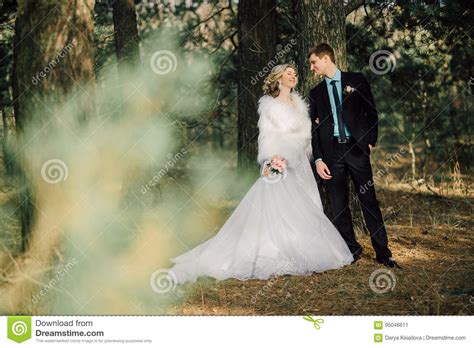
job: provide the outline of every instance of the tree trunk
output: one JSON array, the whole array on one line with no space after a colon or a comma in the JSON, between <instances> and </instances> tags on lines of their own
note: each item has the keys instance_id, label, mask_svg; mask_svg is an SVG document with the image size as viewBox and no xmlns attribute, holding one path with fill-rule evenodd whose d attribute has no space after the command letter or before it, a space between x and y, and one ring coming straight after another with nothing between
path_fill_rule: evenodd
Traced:
<instances>
[{"instance_id":1,"label":"tree trunk","mask_svg":"<svg viewBox=\"0 0 474 348\"><path fill-rule=\"evenodd\" d=\"M309 61L307 55L311 48L319 43L324 42L328 43L335 49L336 63L341 70L347 70L345 20L346 16L343 1L337 0L317 0L313 1L303 0L296 0L298 53L298 65L300 80L300 90L303 95L307 95L310 89L316 85L320 80L319 78L314 78L309 65Z\"/></svg>"},{"instance_id":2,"label":"tree trunk","mask_svg":"<svg viewBox=\"0 0 474 348\"><path fill-rule=\"evenodd\" d=\"M34 190L28 177L29 170L24 158L31 137L38 136L47 138L50 127L48 121L59 115L56 108L67 101L72 110L78 112L79 121L83 123L94 114L93 100L88 93L92 88L94 81L93 67L94 47L93 35L94 31L93 12L95 0L77 0L73 2L65 0L47 0L35 1L19 0L15 27L15 35L13 79L14 107L18 137L19 151L16 165L23 190L21 195L22 245L26 248L29 233L34 223L37 211L34 202ZM33 128L43 133L39 135L32 132Z\"/></svg>"},{"instance_id":3,"label":"tree trunk","mask_svg":"<svg viewBox=\"0 0 474 348\"><path fill-rule=\"evenodd\" d=\"M263 80L271 68L270 63L276 53L276 0L240 0L238 6L238 52L239 62L238 93L238 169L250 169L256 167L258 130L257 125L258 120L257 107L258 100L262 95L262 86Z\"/></svg>"},{"instance_id":4,"label":"tree trunk","mask_svg":"<svg viewBox=\"0 0 474 348\"><path fill-rule=\"evenodd\" d=\"M137 67L140 61L139 52L139 38L135 7L133 0L114 0L113 5L114 37L119 70L119 74L123 74L124 70L128 66Z\"/></svg>"},{"instance_id":5,"label":"tree trunk","mask_svg":"<svg viewBox=\"0 0 474 348\"><path fill-rule=\"evenodd\" d=\"M346 17L346 10L344 6L344 2L339 0L317 0L313 1L303 0L293 0L295 6L297 17L298 63L299 77L299 88L302 94L307 96L311 88L321 81L321 77L315 77L311 71L307 54L311 48L319 43L324 42L329 43L333 48L335 52L336 64L341 71L347 70L345 19ZM349 202L356 231L367 231L364 224L359 201L356 198L356 191L350 179L349 180ZM316 174L325 211L329 215L331 215L328 188L324 181Z\"/></svg>"},{"instance_id":6,"label":"tree trunk","mask_svg":"<svg viewBox=\"0 0 474 348\"><path fill-rule=\"evenodd\" d=\"M129 85L134 81L130 77L134 75L133 71L139 69L140 65L139 42L138 26L134 0L115 0L113 3L113 12L114 34L115 48L118 65L118 72L120 84L116 90L120 97L120 100L126 100L129 93L135 89L134 85ZM148 179L144 178L139 180L135 177L130 176L125 182L122 188L124 199L132 191L136 190ZM119 121L123 121L126 114L126 108L123 104L119 104L113 113L115 118Z\"/></svg>"}]
</instances>

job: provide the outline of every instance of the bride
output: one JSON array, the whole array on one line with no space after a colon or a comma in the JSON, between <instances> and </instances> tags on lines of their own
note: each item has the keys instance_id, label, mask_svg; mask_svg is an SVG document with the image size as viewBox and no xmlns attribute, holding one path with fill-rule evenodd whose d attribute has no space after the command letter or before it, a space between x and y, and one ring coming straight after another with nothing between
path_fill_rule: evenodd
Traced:
<instances>
[{"instance_id":1,"label":"bride","mask_svg":"<svg viewBox=\"0 0 474 348\"><path fill-rule=\"evenodd\" d=\"M258 107L259 119L258 155L257 160L261 166L261 176L250 189L218 233L213 237L181 255L171 259L176 264L167 272L175 283L194 282L201 276L209 276L219 280L234 278L242 280L251 279L267 279L273 276L285 274L304 275L339 268L352 262L353 256L337 230L324 213L319 191L311 167L311 124L306 103L302 99L293 89L297 83L296 69L292 65L285 64L274 67L264 82L264 95L260 98Z\"/></svg>"}]
</instances>

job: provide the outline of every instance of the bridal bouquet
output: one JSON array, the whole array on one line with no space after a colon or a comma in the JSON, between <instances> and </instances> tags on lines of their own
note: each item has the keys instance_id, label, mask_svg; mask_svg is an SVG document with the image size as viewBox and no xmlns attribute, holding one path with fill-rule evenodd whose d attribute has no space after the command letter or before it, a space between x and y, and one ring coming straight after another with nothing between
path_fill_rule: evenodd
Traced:
<instances>
[{"instance_id":1,"label":"bridal bouquet","mask_svg":"<svg viewBox=\"0 0 474 348\"><path fill-rule=\"evenodd\" d=\"M288 161L281 156L275 155L270 159L265 161L262 166L261 175L265 178L273 178L273 179L277 178L278 180L283 179L286 175L286 170Z\"/></svg>"}]
</instances>

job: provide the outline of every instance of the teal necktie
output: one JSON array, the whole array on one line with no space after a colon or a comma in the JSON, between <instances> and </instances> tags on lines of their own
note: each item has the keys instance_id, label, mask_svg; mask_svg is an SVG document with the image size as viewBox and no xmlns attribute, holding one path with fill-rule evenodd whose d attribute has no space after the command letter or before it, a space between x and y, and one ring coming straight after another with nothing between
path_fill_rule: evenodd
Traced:
<instances>
[{"instance_id":1,"label":"teal necktie","mask_svg":"<svg viewBox=\"0 0 474 348\"><path fill-rule=\"evenodd\" d=\"M337 120L338 124L339 134L340 139L344 142L348 140L347 139L345 132L345 128L344 123L342 117L342 107L341 103L339 99L338 93L336 85L336 81L331 81L333 95L336 107Z\"/></svg>"}]
</instances>

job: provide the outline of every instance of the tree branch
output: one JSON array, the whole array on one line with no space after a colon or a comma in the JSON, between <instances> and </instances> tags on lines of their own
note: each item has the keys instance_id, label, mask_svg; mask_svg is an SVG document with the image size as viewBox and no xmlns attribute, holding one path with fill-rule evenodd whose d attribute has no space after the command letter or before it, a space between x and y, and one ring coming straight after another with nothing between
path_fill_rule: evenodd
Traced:
<instances>
[{"instance_id":1,"label":"tree branch","mask_svg":"<svg viewBox=\"0 0 474 348\"><path fill-rule=\"evenodd\" d=\"M231 34L224 37L220 42L217 47L210 52L212 54L219 50L223 43L229 39L231 39L231 41L235 48L237 45L235 41L234 40L234 36L239 32L236 30Z\"/></svg>"},{"instance_id":2,"label":"tree branch","mask_svg":"<svg viewBox=\"0 0 474 348\"><path fill-rule=\"evenodd\" d=\"M224 67L233 54L235 54L237 51L237 47L234 47L234 48L229 55L225 58L221 64L219 69L219 73L215 79L214 80L214 81L218 81L220 78L222 74L223 70Z\"/></svg>"}]
</instances>

